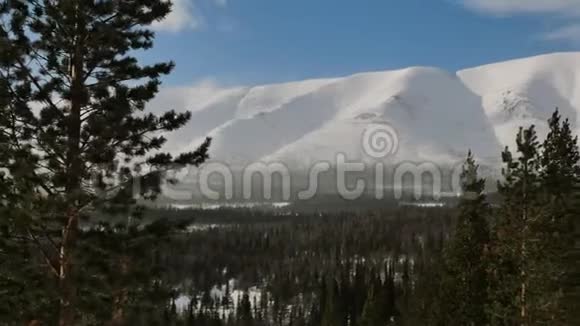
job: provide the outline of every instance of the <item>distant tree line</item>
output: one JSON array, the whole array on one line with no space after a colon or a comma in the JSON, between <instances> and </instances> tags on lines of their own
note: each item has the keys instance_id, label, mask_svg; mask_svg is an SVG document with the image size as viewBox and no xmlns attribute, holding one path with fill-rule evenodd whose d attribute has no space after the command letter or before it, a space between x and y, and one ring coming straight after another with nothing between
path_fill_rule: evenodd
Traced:
<instances>
[{"instance_id":1,"label":"distant tree line","mask_svg":"<svg viewBox=\"0 0 580 326\"><path fill-rule=\"evenodd\" d=\"M557 110L549 121L550 130L544 142L539 141L534 127L520 129L516 138L517 152L503 151L503 179L498 184L500 205L490 205L485 190L485 180L478 176L478 166L472 154L468 154L462 173L463 196L457 207L436 209L402 208L378 212L284 215L270 219L276 223L252 222L252 216L265 213L248 214L249 220L184 235L179 238L166 264L172 272L186 271L171 282L183 285L178 292L192 299L187 307L170 306L167 321L177 325L508 325L575 325L578 321L579 295L578 216L579 152L568 120L562 120ZM234 280L235 288L243 295L230 296L229 280ZM227 289L216 296L211 295L214 286ZM236 297L239 302L232 302L231 297Z\"/></svg>"},{"instance_id":2,"label":"distant tree line","mask_svg":"<svg viewBox=\"0 0 580 326\"><path fill-rule=\"evenodd\" d=\"M146 104L157 95L163 77L175 67L172 62L142 64L134 55L153 46L155 35L150 25L165 18L171 11L170 0L0 0L0 325L112 325L304 325L321 326L400 325L580 325L580 253L578 249L580 153L570 123L555 112L549 122L550 131L545 140L539 140L534 127L518 130L515 149L503 151L503 177L499 184L500 205L491 207L473 155L467 157L462 177L464 192L457 208L395 208L326 213L316 211L316 203L309 203L308 212L290 211L219 210L214 212L162 210L147 214L134 195L153 201L160 194L162 182L176 182L165 173L173 169L201 164L207 159L211 139L203 140L195 151L173 155L162 152L166 134L186 125L192 114L170 110L160 115L145 111ZM201 228L190 221L197 216L211 221Z\"/></svg>"}]
</instances>

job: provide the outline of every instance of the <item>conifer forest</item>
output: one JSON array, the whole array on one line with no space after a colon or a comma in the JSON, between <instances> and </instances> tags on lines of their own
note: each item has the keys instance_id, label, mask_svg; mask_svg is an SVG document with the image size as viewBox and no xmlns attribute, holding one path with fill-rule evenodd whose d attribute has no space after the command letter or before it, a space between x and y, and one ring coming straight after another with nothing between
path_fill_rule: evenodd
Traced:
<instances>
[{"instance_id":1,"label":"conifer forest","mask_svg":"<svg viewBox=\"0 0 580 326\"><path fill-rule=\"evenodd\" d=\"M496 152L498 176L489 175L477 152L464 148L457 196L433 206L408 204L389 199L352 202L318 198L307 202L294 201L284 206L181 208L167 204L163 184L179 184L167 172L186 167L196 169L211 161L215 138L202 137L196 146L180 152L168 147L168 135L187 129L197 116L180 108L148 111L147 105L162 91L162 82L177 68L170 55L158 61L142 55L155 47L156 25L176 9L169 0L0 0L0 325L13 326L136 326L491 326L580 325L580 151L573 116L551 106L545 134L529 123L510 130L515 145Z\"/></svg>"}]
</instances>

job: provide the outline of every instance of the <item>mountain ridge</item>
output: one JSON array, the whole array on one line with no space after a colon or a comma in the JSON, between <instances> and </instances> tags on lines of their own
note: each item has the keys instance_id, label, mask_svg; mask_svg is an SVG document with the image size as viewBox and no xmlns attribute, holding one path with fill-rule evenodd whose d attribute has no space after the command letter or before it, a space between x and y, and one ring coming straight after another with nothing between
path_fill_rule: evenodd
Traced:
<instances>
[{"instance_id":1,"label":"mountain ridge","mask_svg":"<svg viewBox=\"0 0 580 326\"><path fill-rule=\"evenodd\" d=\"M390 125L396 132L398 151L383 159L392 163L407 161L428 161L447 163L461 160L470 148L483 160L495 165L503 146L513 146L513 139L518 127L536 124L541 135L546 132L545 122L557 106L565 117L569 117L576 132L580 115L580 52L568 52L543 55L494 63L453 72L434 67L412 67L395 70L358 73L347 77L315 79L249 87L222 88L212 85L182 90L179 96L184 96L186 104L193 114L191 123L168 140L175 151L194 148L205 135L213 136L214 142L210 154L217 161L243 165L253 162L281 162L296 167L305 167L320 161L332 161L339 152L354 161L367 161L371 158L364 152L362 134L370 127L385 124Z\"/></svg>"}]
</instances>

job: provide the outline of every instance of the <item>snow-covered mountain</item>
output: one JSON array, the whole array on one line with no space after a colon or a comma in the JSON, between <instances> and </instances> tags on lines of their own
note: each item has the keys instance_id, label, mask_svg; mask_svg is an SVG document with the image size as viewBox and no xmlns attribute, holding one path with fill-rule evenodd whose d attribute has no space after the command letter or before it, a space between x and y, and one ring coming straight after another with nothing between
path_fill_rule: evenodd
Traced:
<instances>
[{"instance_id":1,"label":"snow-covered mountain","mask_svg":"<svg viewBox=\"0 0 580 326\"><path fill-rule=\"evenodd\" d=\"M365 129L389 125L395 132L397 151L383 159L395 163L405 161L457 162L463 158L468 149L472 149L481 160L492 162L498 158L504 145L513 146L513 139L518 127L535 123L542 134L546 121L556 107L577 126L580 118L580 53L560 53L498 63L452 73L437 68L416 67L393 71L363 73L341 78L300 81L282 84L222 89L208 84L190 88L167 90L152 105L163 108L167 102L185 107L194 113L189 126L168 137L174 150L194 148L206 134L214 138L211 153L212 158L221 162L238 163L280 161L292 166L305 167L320 161L334 161L337 153L342 153L350 160L370 160L363 146Z\"/></svg>"}]
</instances>

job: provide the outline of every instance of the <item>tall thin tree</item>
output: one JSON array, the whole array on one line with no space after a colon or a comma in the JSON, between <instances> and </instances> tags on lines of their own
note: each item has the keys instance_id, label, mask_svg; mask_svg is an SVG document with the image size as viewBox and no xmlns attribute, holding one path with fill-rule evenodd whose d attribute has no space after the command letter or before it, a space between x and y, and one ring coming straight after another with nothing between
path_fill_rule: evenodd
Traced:
<instances>
[{"instance_id":1,"label":"tall thin tree","mask_svg":"<svg viewBox=\"0 0 580 326\"><path fill-rule=\"evenodd\" d=\"M478 167L470 150L464 164L461 175L463 195L459 205L459 213L455 230L444 251L443 286L441 301L441 306L446 308L444 312L446 325L485 325L489 322L486 314L488 281L486 265L486 257L489 244L489 231L488 220L490 212L490 207L485 196L485 179L478 178Z\"/></svg>"},{"instance_id":2,"label":"tall thin tree","mask_svg":"<svg viewBox=\"0 0 580 326\"><path fill-rule=\"evenodd\" d=\"M545 251L546 256L551 258L550 264L554 270L546 280L550 286L549 291L545 292L547 304L551 309L552 318L552 324L561 323L575 324L580 323L580 314L576 311L580 301L580 289L576 280L580 274L580 256L576 246L576 231L578 224L578 209L576 196L580 193L578 189L580 178L580 153L578 147L578 137L574 136L568 119L563 120L557 108L548 122L549 132L542 146L541 171L540 175L544 193L546 205L550 207L550 213L542 226L543 230L547 237Z\"/></svg>"},{"instance_id":3,"label":"tall thin tree","mask_svg":"<svg viewBox=\"0 0 580 326\"><path fill-rule=\"evenodd\" d=\"M532 224L540 213L540 205L537 205L537 196L539 189L539 143L534 126L526 129L520 128L516 138L517 152L517 158L506 148L502 155L504 166L503 172L504 180L498 184L499 191L503 196L503 204L495 222L492 248L493 264L491 269L492 275L491 308L492 324L513 323L524 326L530 324L530 302L531 292L530 285L532 264L531 255L533 239Z\"/></svg>"}]
</instances>

